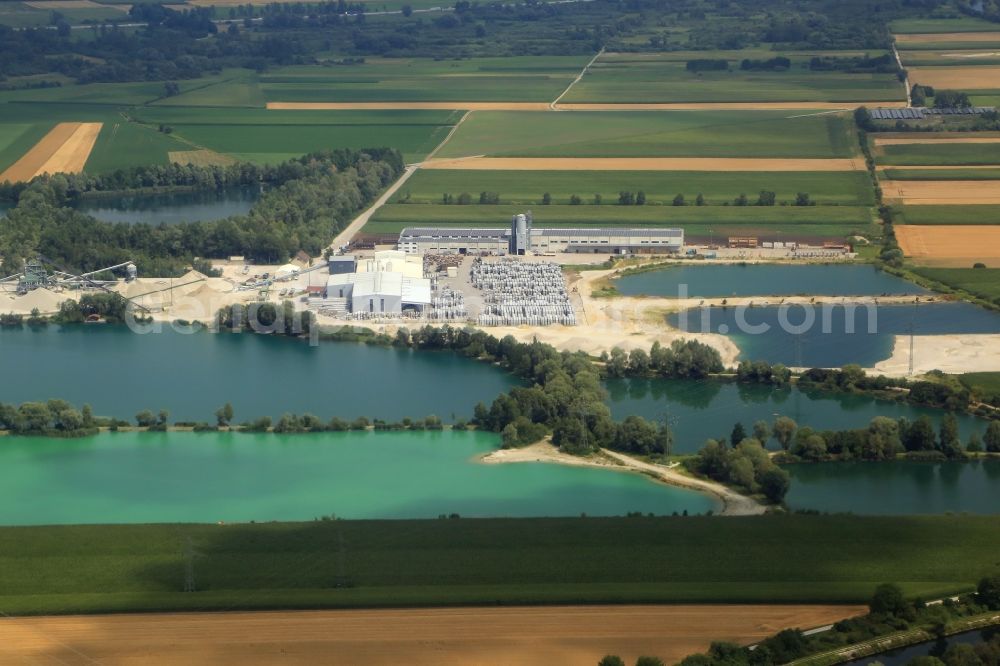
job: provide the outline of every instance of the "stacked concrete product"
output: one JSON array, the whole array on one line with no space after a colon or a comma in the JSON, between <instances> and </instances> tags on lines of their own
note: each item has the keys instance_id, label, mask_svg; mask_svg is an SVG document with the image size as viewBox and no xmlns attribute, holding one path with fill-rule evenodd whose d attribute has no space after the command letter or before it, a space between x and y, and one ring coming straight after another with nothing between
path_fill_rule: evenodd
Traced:
<instances>
[{"instance_id":1,"label":"stacked concrete product","mask_svg":"<svg viewBox=\"0 0 1000 666\"><path fill-rule=\"evenodd\" d=\"M478 258L473 264L471 278L473 286L482 291L485 306L478 318L478 324L486 326L532 325L538 326L551 324L576 325L576 319L560 267L552 262L531 263L514 260L505 260L487 263Z\"/></svg>"},{"instance_id":2,"label":"stacked concrete product","mask_svg":"<svg viewBox=\"0 0 1000 666\"><path fill-rule=\"evenodd\" d=\"M450 320L465 319L468 315L466 307L464 294L448 286L442 286L435 294L432 298L432 307L427 316L433 320Z\"/></svg>"}]
</instances>

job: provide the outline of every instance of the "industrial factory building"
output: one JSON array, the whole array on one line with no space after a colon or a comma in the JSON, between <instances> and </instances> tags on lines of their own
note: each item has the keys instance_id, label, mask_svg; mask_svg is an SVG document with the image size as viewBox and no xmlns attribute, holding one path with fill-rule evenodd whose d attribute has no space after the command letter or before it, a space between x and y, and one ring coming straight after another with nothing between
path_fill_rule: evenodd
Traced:
<instances>
[{"instance_id":1,"label":"industrial factory building","mask_svg":"<svg viewBox=\"0 0 1000 666\"><path fill-rule=\"evenodd\" d=\"M520 255L535 253L663 254L680 252L684 244L683 229L649 228L533 228L531 212L513 216L510 229L444 228L406 228L400 233L398 248L407 255L456 253L461 254Z\"/></svg>"},{"instance_id":2,"label":"industrial factory building","mask_svg":"<svg viewBox=\"0 0 1000 666\"><path fill-rule=\"evenodd\" d=\"M328 278L324 299L315 304L319 309L369 315L400 314L404 310L422 311L424 307L431 303L431 285L429 280L422 277L422 262L397 251L377 252L373 259L353 263L357 272L332 273Z\"/></svg>"}]
</instances>

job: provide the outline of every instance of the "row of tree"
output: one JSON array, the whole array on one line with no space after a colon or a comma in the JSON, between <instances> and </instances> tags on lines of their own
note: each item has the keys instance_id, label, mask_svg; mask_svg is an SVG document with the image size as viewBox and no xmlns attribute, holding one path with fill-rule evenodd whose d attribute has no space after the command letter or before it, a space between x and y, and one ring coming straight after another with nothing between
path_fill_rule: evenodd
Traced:
<instances>
[{"instance_id":1,"label":"row of tree","mask_svg":"<svg viewBox=\"0 0 1000 666\"><path fill-rule=\"evenodd\" d=\"M798 629L787 629L763 640L752 649L728 642L714 642L707 653L691 655L680 662L680 666L771 666L790 663L812 655L840 650L848 646L914 628L923 628L939 638L945 636L949 624L958 620L1000 609L1000 576L992 575L979 580L975 594L964 595L957 602L950 600L930 606L921 601L907 599L900 587L894 584L884 584L877 587L868 605L868 613L837 622L829 631L807 634ZM978 644L952 643L940 657L920 657L908 663L913 666L981 666L1000 663L1000 635Z\"/></svg>"},{"instance_id":2,"label":"row of tree","mask_svg":"<svg viewBox=\"0 0 1000 666\"><path fill-rule=\"evenodd\" d=\"M642 349L637 348L627 352L617 347L608 352L602 353L600 359L604 366L605 375L611 377L656 377L679 378L704 378L710 374L723 372L725 368L718 350L699 341L686 339L672 341L668 347L663 346L656 340L648 353Z\"/></svg>"},{"instance_id":3,"label":"row of tree","mask_svg":"<svg viewBox=\"0 0 1000 666\"><path fill-rule=\"evenodd\" d=\"M43 435L53 437L78 437L96 433L99 426L104 424L103 420L95 418L89 404L78 409L64 400L54 399L43 402L26 402L17 406L8 404L0 403L0 429L10 434L21 435Z\"/></svg>"},{"instance_id":4,"label":"row of tree","mask_svg":"<svg viewBox=\"0 0 1000 666\"><path fill-rule=\"evenodd\" d=\"M787 454L783 459L815 461L838 460L889 460L903 454L924 459L961 459L968 453L990 452L1000 454L1000 421L990 421L983 437L973 432L964 446L960 438L957 420L953 414L945 413L937 430L929 416L923 415L913 421L903 418L897 420L881 416L873 418L867 428L819 431L807 426L800 427L787 417L780 417L775 423L773 433L776 440Z\"/></svg>"}]
</instances>

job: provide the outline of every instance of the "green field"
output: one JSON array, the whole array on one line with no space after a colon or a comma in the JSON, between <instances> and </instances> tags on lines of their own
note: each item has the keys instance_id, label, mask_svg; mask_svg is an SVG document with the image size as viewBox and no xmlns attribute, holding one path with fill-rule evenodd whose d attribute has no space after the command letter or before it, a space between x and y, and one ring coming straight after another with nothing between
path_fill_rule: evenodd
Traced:
<instances>
[{"instance_id":1,"label":"green field","mask_svg":"<svg viewBox=\"0 0 1000 666\"><path fill-rule=\"evenodd\" d=\"M576 194L589 204L596 193L600 193L605 204L614 204L620 191L644 191L649 204L670 204L678 193L684 194L688 204L694 205L697 194L702 192L708 205L728 203L743 192L753 201L761 190L776 191L778 202L794 202L797 192L807 192L817 204L874 205L874 196L868 174L864 172L778 173L757 172L615 171L556 171L430 170L424 169L417 172L397 193L396 201L406 198L415 203L440 203L445 192L457 195L463 192L471 193L475 201L481 191L500 193L502 203L521 204L541 204L544 193L549 192L553 204L569 204L570 195Z\"/></svg>"},{"instance_id":2,"label":"green field","mask_svg":"<svg viewBox=\"0 0 1000 666\"><path fill-rule=\"evenodd\" d=\"M957 16L953 18L912 18L895 20L890 23L890 28L893 33L900 34L915 34L961 32L985 32L1000 31L996 24L986 20L965 16Z\"/></svg>"},{"instance_id":3,"label":"green field","mask_svg":"<svg viewBox=\"0 0 1000 666\"><path fill-rule=\"evenodd\" d=\"M931 181L952 180L956 181L979 180L1000 180L1000 168L938 169L919 169L891 168L880 172L882 177L893 180L927 180Z\"/></svg>"},{"instance_id":4,"label":"green field","mask_svg":"<svg viewBox=\"0 0 1000 666\"><path fill-rule=\"evenodd\" d=\"M854 156L857 146L853 122L844 114L809 115L808 109L791 115L788 111L606 111L559 113L517 112L473 112L436 157L455 157L475 155L557 157L769 157L829 158Z\"/></svg>"},{"instance_id":5,"label":"green field","mask_svg":"<svg viewBox=\"0 0 1000 666\"><path fill-rule=\"evenodd\" d=\"M261 108L160 106L117 107L106 103L50 101L5 101L0 93L0 169L7 160L12 163L55 123L63 121L101 122L105 124L85 169L92 173L147 164L162 164L168 162L168 152L207 148L240 159L263 163L274 163L310 152L327 149L391 146L400 149L408 161L419 161L441 141L461 114L448 111L371 111L367 112L291 111L269 111ZM134 84L125 84L126 97L138 89ZM160 125L171 127L172 134L157 132ZM63 93L72 91L68 90L51 89Z\"/></svg>"},{"instance_id":6,"label":"green field","mask_svg":"<svg viewBox=\"0 0 1000 666\"><path fill-rule=\"evenodd\" d=\"M894 207L894 213L898 224L945 225L991 225L1000 224L1000 205L962 205L958 206L938 205L922 205L900 206Z\"/></svg>"},{"instance_id":7,"label":"green field","mask_svg":"<svg viewBox=\"0 0 1000 666\"><path fill-rule=\"evenodd\" d=\"M917 274L955 288L961 289L987 300L996 302L1000 297L1000 269L994 268L943 268L915 267L911 271Z\"/></svg>"},{"instance_id":8,"label":"green field","mask_svg":"<svg viewBox=\"0 0 1000 666\"><path fill-rule=\"evenodd\" d=\"M804 240L833 238L840 239L857 234L871 238L881 233L870 208L846 206L786 207L686 206L549 205L533 207L535 223L540 227L602 227L626 225L673 226L682 227L689 236L721 238L730 235L757 235L794 240ZM395 235L406 226L449 226L506 227L512 214L524 212L525 207L517 205L482 205L390 204L379 209L362 231L372 234Z\"/></svg>"},{"instance_id":9,"label":"green field","mask_svg":"<svg viewBox=\"0 0 1000 666\"><path fill-rule=\"evenodd\" d=\"M456 60L366 58L363 64L287 67L272 70L258 78L260 89L266 101L303 102L506 101L545 102L555 100L591 58L586 56L520 56L505 58L476 58Z\"/></svg>"},{"instance_id":10,"label":"green field","mask_svg":"<svg viewBox=\"0 0 1000 666\"><path fill-rule=\"evenodd\" d=\"M899 144L878 147L881 154L875 159L882 165L946 166L958 166L995 165L1000 164L1000 152L996 144Z\"/></svg>"},{"instance_id":11,"label":"green field","mask_svg":"<svg viewBox=\"0 0 1000 666\"><path fill-rule=\"evenodd\" d=\"M0 24L16 28L36 27L49 25L52 10L33 7L21 2L0 2ZM70 24L80 24L90 22L102 22L106 20L124 20L128 18L127 12L108 7L97 7L60 8L56 9Z\"/></svg>"},{"instance_id":12,"label":"green field","mask_svg":"<svg viewBox=\"0 0 1000 666\"><path fill-rule=\"evenodd\" d=\"M812 54L749 51L745 52L720 52L709 51L694 55L613 53L602 55L561 102L664 103L693 102L751 102L818 101L841 102L897 101L905 98L903 87L893 74L855 74L843 72L809 71L808 60ZM792 61L792 67L785 72L762 71L744 71L739 68L742 58L772 58L779 55L788 56ZM729 71L690 72L685 69L688 58L729 59Z\"/></svg>"},{"instance_id":13,"label":"green field","mask_svg":"<svg viewBox=\"0 0 1000 666\"><path fill-rule=\"evenodd\" d=\"M0 172L2 172L16 161L51 129L52 125L48 123L26 123L0 123Z\"/></svg>"},{"instance_id":14,"label":"green field","mask_svg":"<svg viewBox=\"0 0 1000 666\"><path fill-rule=\"evenodd\" d=\"M194 609L543 603L691 602L864 602L878 583L894 580L909 594L930 597L973 588L979 577L996 572L1000 519L964 516L865 518L845 516L776 516L747 518L665 518L475 519L199 525L77 526L0 529L0 611L7 614ZM199 553L193 563L197 592L184 592L186 544Z\"/></svg>"},{"instance_id":15,"label":"green field","mask_svg":"<svg viewBox=\"0 0 1000 666\"><path fill-rule=\"evenodd\" d=\"M982 399L986 399L991 396L995 398L1000 398L1000 372L979 372L975 373L966 373L959 376L960 381L966 386L974 390Z\"/></svg>"}]
</instances>

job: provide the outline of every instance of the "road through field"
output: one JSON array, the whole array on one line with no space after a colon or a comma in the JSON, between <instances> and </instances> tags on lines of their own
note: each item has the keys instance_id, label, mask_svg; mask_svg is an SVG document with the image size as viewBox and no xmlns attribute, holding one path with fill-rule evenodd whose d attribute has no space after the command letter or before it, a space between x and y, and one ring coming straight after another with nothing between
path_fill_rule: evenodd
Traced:
<instances>
[{"instance_id":1,"label":"road through field","mask_svg":"<svg viewBox=\"0 0 1000 666\"><path fill-rule=\"evenodd\" d=\"M12 618L0 618L0 663L124 666L128 665L251 666L279 663L290 666L306 665L405 664L412 666L454 666L470 664L517 664L521 666L591 666L607 653L616 653L632 664L640 654L654 655L671 664L691 653L705 650L713 640L753 643L786 627L812 628L865 612L862 606L723 605L504 607L296 612L196 613Z\"/></svg>"},{"instance_id":2,"label":"road through field","mask_svg":"<svg viewBox=\"0 0 1000 666\"><path fill-rule=\"evenodd\" d=\"M908 34L897 34L893 36L897 44L903 45L908 43L913 44L945 42L987 42L1000 41L1000 32L971 32L963 33L930 33Z\"/></svg>"},{"instance_id":3,"label":"road through field","mask_svg":"<svg viewBox=\"0 0 1000 666\"><path fill-rule=\"evenodd\" d=\"M845 103L819 102L745 102L693 103L562 103L554 106L545 102L340 102L287 102L276 101L265 104L268 110L460 110L483 111L594 111L673 110L849 110L861 105L885 107L904 107L906 102L867 102Z\"/></svg>"},{"instance_id":4,"label":"road through field","mask_svg":"<svg viewBox=\"0 0 1000 666\"><path fill-rule=\"evenodd\" d=\"M510 158L473 156L466 158L429 160L422 163L421 168L433 170L591 171L708 171L731 172L805 172L860 171L866 168L864 161L846 158L812 159L788 158L580 158Z\"/></svg>"}]
</instances>

